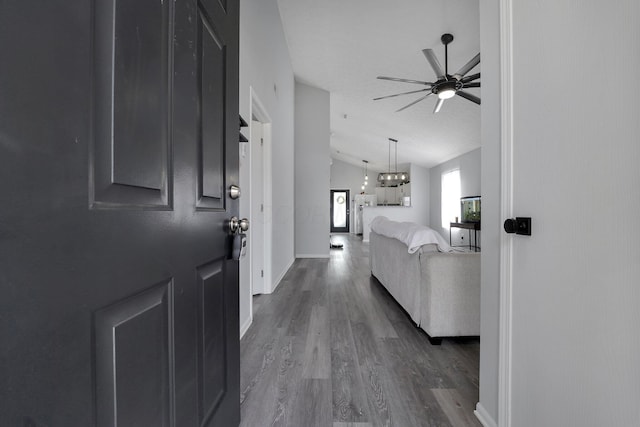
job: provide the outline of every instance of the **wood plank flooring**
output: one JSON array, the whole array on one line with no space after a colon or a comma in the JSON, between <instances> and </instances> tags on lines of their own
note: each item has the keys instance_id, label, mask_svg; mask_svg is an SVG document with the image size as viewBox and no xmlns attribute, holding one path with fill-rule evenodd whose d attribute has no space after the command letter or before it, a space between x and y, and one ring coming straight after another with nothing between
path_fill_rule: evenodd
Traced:
<instances>
[{"instance_id":1,"label":"wood plank flooring","mask_svg":"<svg viewBox=\"0 0 640 427\"><path fill-rule=\"evenodd\" d=\"M479 365L479 339L444 339L441 346L432 346L423 331L415 327L408 316L370 273L368 258L368 244L363 244L358 236L337 233L332 239L344 243L344 250L331 249L331 259L298 259L273 294L254 297L254 322L241 341L241 407L243 427L287 426L292 427L384 427L481 426L472 412L478 399Z\"/></svg>"}]
</instances>

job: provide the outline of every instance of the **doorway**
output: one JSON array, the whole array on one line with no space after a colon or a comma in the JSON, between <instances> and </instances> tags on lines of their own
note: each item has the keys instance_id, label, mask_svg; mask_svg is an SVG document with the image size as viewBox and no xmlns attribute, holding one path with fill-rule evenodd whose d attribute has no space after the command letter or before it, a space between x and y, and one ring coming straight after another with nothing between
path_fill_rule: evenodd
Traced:
<instances>
[{"instance_id":1,"label":"doorway","mask_svg":"<svg viewBox=\"0 0 640 427\"><path fill-rule=\"evenodd\" d=\"M250 133L251 137L250 150L251 165L250 202L251 206L250 210L250 214L252 226L251 237L251 295L264 294L264 255L265 251L264 240L264 147L265 126L254 116L252 117Z\"/></svg>"},{"instance_id":2,"label":"doorway","mask_svg":"<svg viewBox=\"0 0 640 427\"><path fill-rule=\"evenodd\" d=\"M270 117L253 88L250 86L251 102L249 112L248 142L240 143L240 181L243 194L239 201L241 214L249 219L251 227L247 235L248 242L246 255L240 259L240 336L242 337L253 321L253 295L272 293L271 282L271 257L272 225L271 214L272 210L271 169L271 144L272 126Z\"/></svg>"},{"instance_id":3,"label":"doorway","mask_svg":"<svg viewBox=\"0 0 640 427\"><path fill-rule=\"evenodd\" d=\"M349 224L350 224L350 190L330 190L330 213L331 221L330 232L343 232L348 233L350 230Z\"/></svg>"}]
</instances>

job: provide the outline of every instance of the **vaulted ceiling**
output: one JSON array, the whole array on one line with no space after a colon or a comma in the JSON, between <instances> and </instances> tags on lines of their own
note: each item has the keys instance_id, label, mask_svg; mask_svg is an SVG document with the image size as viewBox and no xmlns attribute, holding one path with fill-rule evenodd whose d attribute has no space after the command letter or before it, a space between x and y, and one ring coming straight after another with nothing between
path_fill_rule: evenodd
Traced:
<instances>
[{"instance_id":1,"label":"vaulted ceiling","mask_svg":"<svg viewBox=\"0 0 640 427\"><path fill-rule=\"evenodd\" d=\"M398 163L413 163L429 168L480 146L480 106L458 96L446 101L438 115L433 113L436 97L432 96L400 113L395 111L419 98L421 93L376 101L372 98L423 88L412 84L379 80L376 76L389 76L433 82L436 78L421 49L432 48L444 68L444 47L439 39L443 33L452 33L456 39L449 45L449 73L453 74L479 52L479 0L278 0L279 7L296 81L330 91L331 125L330 147L332 157L360 166L365 159L369 161L371 170L386 170L388 159L388 137L398 139ZM468 89L473 95L481 96L480 89ZM480 72L481 64L471 72Z\"/></svg>"}]
</instances>

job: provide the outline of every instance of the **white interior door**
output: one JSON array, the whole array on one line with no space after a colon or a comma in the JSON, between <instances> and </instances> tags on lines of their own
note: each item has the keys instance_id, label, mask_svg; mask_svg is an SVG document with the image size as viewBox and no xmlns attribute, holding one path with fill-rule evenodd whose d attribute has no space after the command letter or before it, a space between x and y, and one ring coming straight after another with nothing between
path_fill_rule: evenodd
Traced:
<instances>
[{"instance_id":1,"label":"white interior door","mask_svg":"<svg viewBox=\"0 0 640 427\"><path fill-rule=\"evenodd\" d=\"M250 244L252 261L251 265L252 291L253 295L264 293L264 184L265 180L264 173L264 156L263 152L264 142L263 124L252 119L251 126L251 208L251 240Z\"/></svg>"},{"instance_id":2,"label":"white interior door","mask_svg":"<svg viewBox=\"0 0 640 427\"><path fill-rule=\"evenodd\" d=\"M512 151L512 186L513 216L532 216L532 236L510 236L512 246L511 426L594 426L639 426L640 418L640 222L635 217L640 209L640 1L628 0L611 2L560 0L507 0L502 3L512 6Z\"/></svg>"}]
</instances>

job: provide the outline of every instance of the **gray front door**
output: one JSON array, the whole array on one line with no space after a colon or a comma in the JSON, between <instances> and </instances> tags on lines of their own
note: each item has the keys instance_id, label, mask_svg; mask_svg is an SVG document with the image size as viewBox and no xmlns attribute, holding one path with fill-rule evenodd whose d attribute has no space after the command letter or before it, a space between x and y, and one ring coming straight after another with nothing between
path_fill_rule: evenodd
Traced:
<instances>
[{"instance_id":1,"label":"gray front door","mask_svg":"<svg viewBox=\"0 0 640 427\"><path fill-rule=\"evenodd\" d=\"M10 426L233 426L239 423L238 264L228 258L230 239L226 221L237 212L237 202L227 197L227 187L238 182L238 0L113 1L53 0L44 2L0 1L0 343L0 424Z\"/></svg>"}]
</instances>

